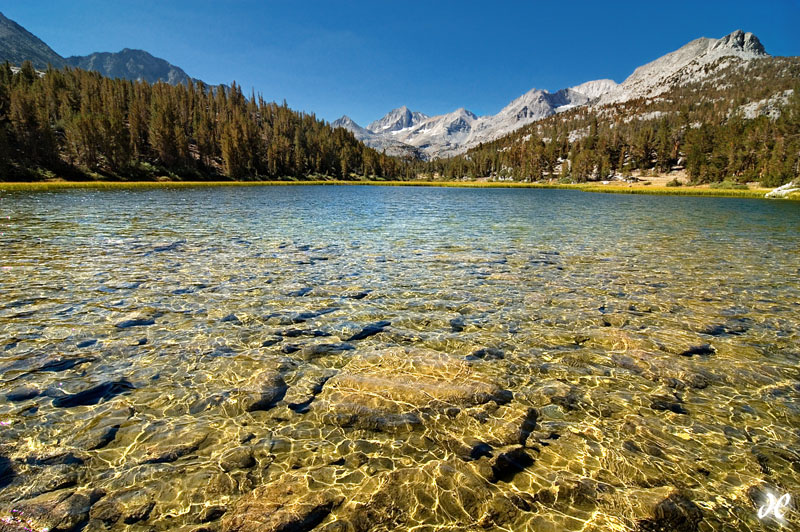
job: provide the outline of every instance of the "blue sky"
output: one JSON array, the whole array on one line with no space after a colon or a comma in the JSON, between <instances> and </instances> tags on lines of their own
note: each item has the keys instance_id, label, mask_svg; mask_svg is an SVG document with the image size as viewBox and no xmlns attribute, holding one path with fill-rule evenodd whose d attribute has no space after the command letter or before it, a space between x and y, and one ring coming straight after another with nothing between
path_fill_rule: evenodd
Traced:
<instances>
[{"instance_id":1,"label":"blue sky","mask_svg":"<svg viewBox=\"0 0 800 532\"><path fill-rule=\"evenodd\" d=\"M800 0L620 2L576 1L567 2L439 0L306 1L106 0L0 1L0 10L38 36L62 55L83 55L97 51L118 51L124 47L144 49L183 68L190 75L214 84L236 81L248 91L253 88L271 100L287 100L290 106L331 121L346 113L363 126L401 104L432 116L463 106L479 115L496 113L511 100L533 88L556 90L600 77L622 81L635 68L702 36L718 38L737 29L754 32L772 55L800 55Z\"/></svg>"}]
</instances>

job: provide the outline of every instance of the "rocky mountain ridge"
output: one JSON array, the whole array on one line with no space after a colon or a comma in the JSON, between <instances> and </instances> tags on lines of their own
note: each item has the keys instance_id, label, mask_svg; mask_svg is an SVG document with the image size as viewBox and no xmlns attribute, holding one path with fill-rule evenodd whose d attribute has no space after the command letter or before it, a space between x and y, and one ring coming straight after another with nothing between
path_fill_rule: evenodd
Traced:
<instances>
[{"instance_id":1,"label":"rocky mountain ridge","mask_svg":"<svg viewBox=\"0 0 800 532\"><path fill-rule=\"evenodd\" d=\"M180 68L145 51L126 48L116 53L103 52L91 54L87 56L73 56L65 58L65 63L71 66L87 70L99 72L107 77L146 81L151 83L162 81L173 85L195 80L189 76Z\"/></svg>"},{"instance_id":2,"label":"rocky mountain ridge","mask_svg":"<svg viewBox=\"0 0 800 532\"><path fill-rule=\"evenodd\" d=\"M754 34L737 30L719 39L701 38L690 42L680 48L638 68L621 85L609 79L595 80L551 93L545 90L533 89L511 102L497 114L479 117L462 108L447 114L429 117L409 110L405 106L392 111L382 118L363 128L354 123L342 124L367 144L378 149L390 140L395 151L405 144L417 148L426 160L457 155L471 148L504 136L524 126L558 113L581 106L589 105L597 107L636 99L656 96L676 86L685 85L710 76L738 60L755 60L769 57L760 41Z\"/></svg>"},{"instance_id":3,"label":"rocky mountain ridge","mask_svg":"<svg viewBox=\"0 0 800 532\"><path fill-rule=\"evenodd\" d=\"M644 98L654 98L675 87L685 86L699 81L720 82L720 74L744 61L754 61L771 57L754 34L738 30L719 39L701 38L692 41L678 49L638 68L620 84L608 79L590 81L554 92L534 88L513 100L497 114L479 117L463 107L442 115L429 116L402 105L363 128L345 115L331 124L350 130L357 138L369 146L395 156L433 159L458 155L472 148L498 139L534 122L577 107L590 106L601 112L602 107ZM180 68L141 50L124 49L116 53L96 53L86 56L62 57L34 35L0 13L0 61L7 60L15 65L30 59L37 69L43 70L49 65L59 67L67 65L98 72L108 77L176 84L196 81ZM768 99L759 103L759 109L776 107ZM753 114L752 105L742 106L746 116ZM772 99L780 99L782 95L771 95Z\"/></svg>"},{"instance_id":4,"label":"rocky mountain ridge","mask_svg":"<svg viewBox=\"0 0 800 532\"><path fill-rule=\"evenodd\" d=\"M13 65L19 65L29 59L38 70L45 70L49 64L58 67L64 66L64 59L40 39L12 20L0 13L0 61L8 61Z\"/></svg>"},{"instance_id":5,"label":"rocky mountain ridge","mask_svg":"<svg viewBox=\"0 0 800 532\"><path fill-rule=\"evenodd\" d=\"M720 39L699 38L680 48L638 68L622 83L599 97L597 103L601 105L622 102L637 98L654 97L677 85L685 85L711 75L717 70L727 65L724 59L735 58L750 60L770 57L757 37L753 34L738 30Z\"/></svg>"},{"instance_id":6,"label":"rocky mountain ridge","mask_svg":"<svg viewBox=\"0 0 800 532\"><path fill-rule=\"evenodd\" d=\"M534 89L512 101L497 114L481 117L464 108L460 108L450 113L430 117L418 112L413 112L404 106L393 110L364 129L346 116L333 122L334 126L344 127L354 133L359 140L376 149L382 149L389 144L393 147L390 153L401 151L404 145L418 149L423 158L430 159L455 155L483 142L487 142L540 119L573 107L586 104L598 95L617 86L612 80L599 80L585 83L577 87L565 89L552 93L545 90Z\"/></svg>"},{"instance_id":7,"label":"rocky mountain ridge","mask_svg":"<svg viewBox=\"0 0 800 532\"><path fill-rule=\"evenodd\" d=\"M49 65L58 68L65 66L71 66L100 73L107 77L146 81L151 83L161 81L172 84L184 83L190 80L197 81L190 77L180 68L143 50L125 49L115 53L105 52L92 54L85 56L72 56L65 59L40 39L12 20L0 13L0 62L7 61L16 66L20 65L27 60L31 61L37 70L46 70Z\"/></svg>"}]
</instances>

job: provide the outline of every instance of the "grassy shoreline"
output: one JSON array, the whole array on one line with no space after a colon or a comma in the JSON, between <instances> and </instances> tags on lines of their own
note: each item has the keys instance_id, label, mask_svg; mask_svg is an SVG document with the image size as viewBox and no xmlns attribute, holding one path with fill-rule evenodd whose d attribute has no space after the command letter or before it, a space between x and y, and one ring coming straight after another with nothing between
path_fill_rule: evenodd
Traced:
<instances>
[{"instance_id":1,"label":"grassy shoreline","mask_svg":"<svg viewBox=\"0 0 800 532\"><path fill-rule=\"evenodd\" d=\"M365 180L353 181L331 180L309 180L307 181L133 181L129 182L117 181L57 181L35 182L0 182L0 191L45 191L82 188L99 189L170 188L246 186L300 186L304 185L321 186L414 186L476 188L517 188L562 189L599 193L723 197L746 198L762 198L772 189L764 188L743 190L735 189L714 189L706 187L685 186L679 187L648 186L602 185L593 183L573 184L557 184L497 182L425 181L383 181ZM792 196L791 200L800 200L799 196Z\"/></svg>"}]
</instances>

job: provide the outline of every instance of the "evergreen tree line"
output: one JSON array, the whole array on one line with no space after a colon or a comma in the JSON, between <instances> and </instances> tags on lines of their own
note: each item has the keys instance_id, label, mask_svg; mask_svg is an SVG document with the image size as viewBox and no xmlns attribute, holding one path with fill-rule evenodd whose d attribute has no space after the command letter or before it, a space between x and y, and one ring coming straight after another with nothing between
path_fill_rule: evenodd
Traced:
<instances>
[{"instance_id":1,"label":"evergreen tree line","mask_svg":"<svg viewBox=\"0 0 800 532\"><path fill-rule=\"evenodd\" d=\"M236 84L229 88L190 83L176 86L105 78L96 73L68 68L38 74L28 62L15 74L8 63L0 66L0 179L34 179L50 174L81 179L92 173L127 179L151 178L163 174L192 179L270 179L328 177L342 179L365 177L376 179L466 179L487 177L529 181L556 180L574 182L684 170L693 182L756 181L774 187L800 176L800 58L770 58L717 68L717 76L675 88L656 98L634 100L598 108L578 108L541 120L494 141L477 146L461 156L427 162L391 157L365 146L349 132L302 113L252 95L247 99ZM746 118L741 106L791 92L779 115Z\"/></svg>"},{"instance_id":2,"label":"evergreen tree line","mask_svg":"<svg viewBox=\"0 0 800 532\"><path fill-rule=\"evenodd\" d=\"M746 68L737 63L719 72L717 78L678 87L655 99L639 99L595 109L579 108L544 119L495 141L471 149L463 156L429 163L424 172L446 179L489 177L528 181L555 180L574 182L606 179L612 176L663 174L684 169L693 183L760 181L764 186L779 186L800 175L800 58L770 58L750 63ZM747 119L741 109L742 105L767 99L777 94L790 94L777 117L764 115Z\"/></svg>"},{"instance_id":3,"label":"evergreen tree line","mask_svg":"<svg viewBox=\"0 0 800 532\"><path fill-rule=\"evenodd\" d=\"M346 130L332 127L312 114L300 113L253 95L246 99L239 87L210 87L200 84L171 85L105 78L99 74L78 69L49 69L40 76L28 61L15 74L8 63L0 66L0 179L31 179L42 175L42 170L63 176L85 177L89 173L126 178L152 177L162 172L185 178L277 179L322 176L349 179L359 176L396 179L407 177L410 168L404 161L385 155L365 146Z\"/></svg>"}]
</instances>

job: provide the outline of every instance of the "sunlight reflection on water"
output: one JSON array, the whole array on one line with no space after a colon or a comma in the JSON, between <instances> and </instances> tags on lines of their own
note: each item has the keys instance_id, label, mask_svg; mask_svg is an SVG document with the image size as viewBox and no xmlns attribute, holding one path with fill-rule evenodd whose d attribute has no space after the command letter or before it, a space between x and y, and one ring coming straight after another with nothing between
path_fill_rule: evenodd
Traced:
<instances>
[{"instance_id":1,"label":"sunlight reflection on water","mask_svg":"<svg viewBox=\"0 0 800 532\"><path fill-rule=\"evenodd\" d=\"M687 526L686 530L761 530L757 512L768 492L797 494L800 465L800 332L800 210L796 204L734 199L621 196L550 190L454 189L359 187L252 187L205 189L0 193L0 371L0 510L41 526L120 530L236 530L237 515L298 516L312 506L319 530L399 529L624 530ZM787 524L797 526L796 512L788 511Z\"/></svg>"}]
</instances>

